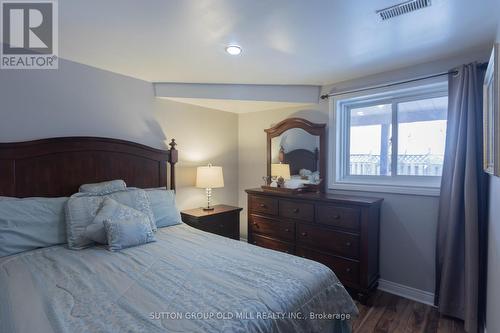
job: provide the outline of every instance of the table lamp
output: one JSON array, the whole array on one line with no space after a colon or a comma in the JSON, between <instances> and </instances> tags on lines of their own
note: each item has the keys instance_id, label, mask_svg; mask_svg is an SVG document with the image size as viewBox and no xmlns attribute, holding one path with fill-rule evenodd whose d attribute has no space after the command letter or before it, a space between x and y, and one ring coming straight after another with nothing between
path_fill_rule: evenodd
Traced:
<instances>
[{"instance_id":1,"label":"table lamp","mask_svg":"<svg viewBox=\"0 0 500 333\"><path fill-rule=\"evenodd\" d=\"M209 163L208 166L202 166L197 168L196 187L201 188L205 188L207 197L207 206L202 209L206 211L210 211L214 209L210 205L212 193L212 188L220 188L224 187L224 184L222 167L217 166L213 166Z\"/></svg>"},{"instance_id":2,"label":"table lamp","mask_svg":"<svg viewBox=\"0 0 500 333\"><path fill-rule=\"evenodd\" d=\"M277 178L277 183L278 187L284 187L285 185L285 180L287 180L291 179L290 172L290 168L289 164L280 163L276 164L272 163L274 164L271 164L271 176Z\"/></svg>"}]
</instances>

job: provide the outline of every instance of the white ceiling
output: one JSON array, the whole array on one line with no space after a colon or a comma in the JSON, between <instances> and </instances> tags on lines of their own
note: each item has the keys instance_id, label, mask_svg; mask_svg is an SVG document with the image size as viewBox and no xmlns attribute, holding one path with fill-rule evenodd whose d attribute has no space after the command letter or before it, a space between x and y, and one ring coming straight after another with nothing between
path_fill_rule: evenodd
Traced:
<instances>
[{"instance_id":1,"label":"white ceiling","mask_svg":"<svg viewBox=\"0 0 500 333\"><path fill-rule=\"evenodd\" d=\"M317 104L320 96L320 87L307 85L283 85L217 84L175 83L153 83L156 97L168 99L183 103L191 104L213 109L237 113L242 113L264 111L274 109L293 107L302 107Z\"/></svg>"},{"instance_id":2,"label":"white ceiling","mask_svg":"<svg viewBox=\"0 0 500 333\"><path fill-rule=\"evenodd\" d=\"M214 109L234 113L242 113L257 112L290 107L305 107L311 105L306 103L283 102L263 101L241 100L218 99L194 98L180 98L168 97L170 98L160 97L178 102L200 106L206 108Z\"/></svg>"},{"instance_id":3,"label":"white ceiling","mask_svg":"<svg viewBox=\"0 0 500 333\"><path fill-rule=\"evenodd\" d=\"M375 15L375 10L401 2L397 0L126 0L59 0L60 30L60 57L153 82L241 83L260 84L302 84L321 85L448 57L470 49L486 47L494 40L499 13L498 0L433 0L431 7L383 22ZM232 42L242 46L244 52L239 56L230 56L224 53L224 47Z\"/></svg>"}]
</instances>

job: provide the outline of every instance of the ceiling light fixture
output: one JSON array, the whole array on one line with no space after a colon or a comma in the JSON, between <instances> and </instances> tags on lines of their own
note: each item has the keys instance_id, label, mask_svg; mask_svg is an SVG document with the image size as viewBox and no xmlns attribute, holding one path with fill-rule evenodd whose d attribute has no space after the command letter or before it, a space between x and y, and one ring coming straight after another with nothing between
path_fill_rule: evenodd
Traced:
<instances>
[{"instance_id":1,"label":"ceiling light fixture","mask_svg":"<svg viewBox=\"0 0 500 333\"><path fill-rule=\"evenodd\" d=\"M225 49L228 54L233 55L237 55L241 54L242 50L240 46L236 45L230 45L225 48Z\"/></svg>"}]
</instances>

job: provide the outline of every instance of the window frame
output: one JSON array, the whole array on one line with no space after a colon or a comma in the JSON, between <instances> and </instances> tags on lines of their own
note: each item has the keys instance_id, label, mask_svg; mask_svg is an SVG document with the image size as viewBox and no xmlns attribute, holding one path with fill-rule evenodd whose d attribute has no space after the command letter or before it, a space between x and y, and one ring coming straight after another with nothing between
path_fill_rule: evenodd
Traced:
<instances>
[{"instance_id":1,"label":"window frame","mask_svg":"<svg viewBox=\"0 0 500 333\"><path fill-rule=\"evenodd\" d=\"M330 116L330 128L335 129L330 132L329 143L333 143L329 153L329 189L344 190L354 190L361 191L438 196L440 192L441 176L421 176L397 175L397 163L392 163L392 161L397 161L398 147L398 104L422 99L448 96L448 86L446 77L430 79L383 88L371 89L367 91L344 94L332 97L329 102ZM391 175L386 176L364 175L349 175L350 123L350 109L373 105L392 104L392 124L391 133L392 141L391 154Z\"/></svg>"}]
</instances>

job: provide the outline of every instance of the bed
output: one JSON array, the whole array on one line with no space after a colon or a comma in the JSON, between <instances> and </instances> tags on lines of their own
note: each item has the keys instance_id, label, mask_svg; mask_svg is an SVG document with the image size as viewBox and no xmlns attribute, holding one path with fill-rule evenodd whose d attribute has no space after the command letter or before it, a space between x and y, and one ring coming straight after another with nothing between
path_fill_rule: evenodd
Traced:
<instances>
[{"instance_id":1,"label":"bed","mask_svg":"<svg viewBox=\"0 0 500 333\"><path fill-rule=\"evenodd\" d=\"M0 332L350 332L349 319L358 313L352 300L332 271L324 265L302 258L262 248L201 231L183 224L158 229L156 236L158 241L112 253L99 245L78 251L68 249L65 245L46 247L0 258ZM111 179L124 179L129 186L145 188L165 186L170 172L169 188L175 189L175 164L178 156L174 141L167 152L129 142L111 139L78 137L43 140L25 143L0 144L0 196L23 197L41 196L48 197L66 196L76 192L79 185Z\"/></svg>"}]
</instances>

